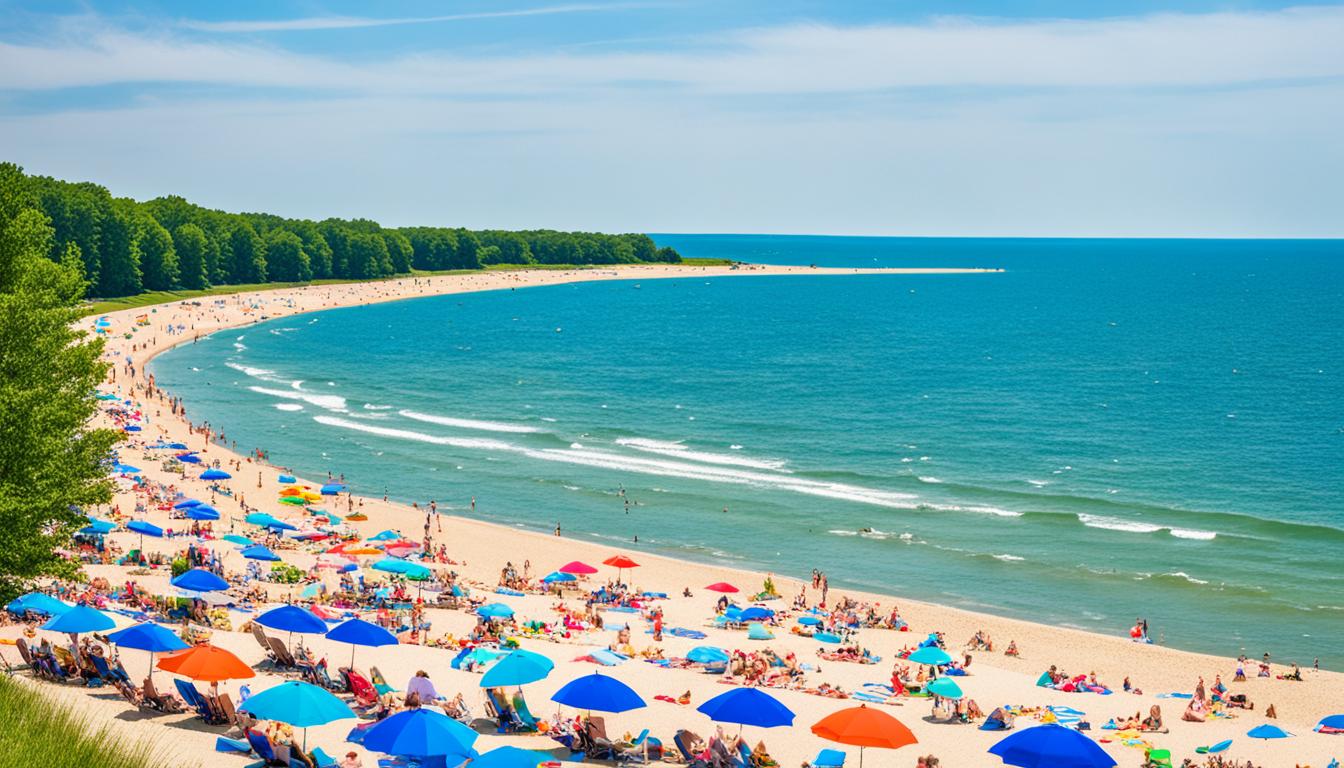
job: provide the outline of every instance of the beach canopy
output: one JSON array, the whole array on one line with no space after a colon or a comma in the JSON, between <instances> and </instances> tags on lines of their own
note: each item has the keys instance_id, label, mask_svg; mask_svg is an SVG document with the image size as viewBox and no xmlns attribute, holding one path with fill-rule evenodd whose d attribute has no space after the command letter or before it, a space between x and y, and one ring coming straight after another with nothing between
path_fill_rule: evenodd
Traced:
<instances>
[{"instance_id":1,"label":"beach canopy","mask_svg":"<svg viewBox=\"0 0 1344 768\"><path fill-rule=\"evenodd\" d=\"M320 490L320 495L336 495L346 490L346 485L341 483L330 483L322 486Z\"/></svg>"},{"instance_id":2,"label":"beach canopy","mask_svg":"<svg viewBox=\"0 0 1344 768\"><path fill-rule=\"evenodd\" d=\"M559 572L577 575L589 575L598 573L596 568L580 561L573 561L564 565L557 569Z\"/></svg>"},{"instance_id":3,"label":"beach canopy","mask_svg":"<svg viewBox=\"0 0 1344 768\"><path fill-rule=\"evenodd\" d=\"M397 637L384 628L359 618L352 618L326 632L327 639L354 645L373 647L378 647L398 644Z\"/></svg>"},{"instance_id":4,"label":"beach canopy","mask_svg":"<svg viewBox=\"0 0 1344 768\"><path fill-rule=\"evenodd\" d=\"M297 530L296 527L277 518L272 515L265 513L250 513L244 519L246 523L279 530Z\"/></svg>"},{"instance_id":5,"label":"beach canopy","mask_svg":"<svg viewBox=\"0 0 1344 768\"><path fill-rule=\"evenodd\" d=\"M175 457L178 461L186 463L198 464L202 462L201 458L194 453L189 452L176 455Z\"/></svg>"},{"instance_id":6,"label":"beach canopy","mask_svg":"<svg viewBox=\"0 0 1344 768\"><path fill-rule=\"evenodd\" d=\"M165 534L163 529L149 522L138 520L131 520L126 526L128 530L142 535L146 535L154 537L161 537Z\"/></svg>"},{"instance_id":7,"label":"beach canopy","mask_svg":"<svg viewBox=\"0 0 1344 768\"><path fill-rule=\"evenodd\" d=\"M602 561L606 565L622 569L639 567L640 565L628 557L623 555L617 555Z\"/></svg>"},{"instance_id":8,"label":"beach canopy","mask_svg":"<svg viewBox=\"0 0 1344 768\"><path fill-rule=\"evenodd\" d=\"M186 651L161 658L157 665L159 669L203 682L216 682L233 679L247 679L255 676L255 672L245 663L231 652L213 645L205 644L192 647Z\"/></svg>"},{"instance_id":9,"label":"beach canopy","mask_svg":"<svg viewBox=\"0 0 1344 768\"><path fill-rule=\"evenodd\" d=\"M1344 714L1337 714L1328 716L1320 720L1314 730L1318 732L1325 730L1332 732L1344 731Z\"/></svg>"},{"instance_id":10,"label":"beach canopy","mask_svg":"<svg viewBox=\"0 0 1344 768\"><path fill-rule=\"evenodd\" d=\"M774 617L774 611L760 606L751 606L739 612L740 620L746 622L767 620Z\"/></svg>"},{"instance_id":11,"label":"beach canopy","mask_svg":"<svg viewBox=\"0 0 1344 768\"><path fill-rule=\"evenodd\" d=\"M389 529L390 530L385 530L371 537L370 540L375 541L394 541L399 539L402 537L398 533Z\"/></svg>"},{"instance_id":12,"label":"beach canopy","mask_svg":"<svg viewBox=\"0 0 1344 768\"><path fill-rule=\"evenodd\" d=\"M826 740L860 747L860 767L863 759L863 748L870 747L895 749L918 742L912 732L902 723L887 713L861 705L835 712L819 721L811 727L812 733Z\"/></svg>"},{"instance_id":13,"label":"beach canopy","mask_svg":"<svg viewBox=\"0 0 1344 768\"><path fill-rule=\"evenodd\" d=\"M326 724L337 720L357 717L355 713L341 700L323 688L301 681L287 681L248 697L238 708L260 719L276 721L303 728Z\"/></svg>"},{"instance_id":14,"label":"beach canopy","mask_svg":"<svg viewBox=\"0 0 1344 768\"><path fill-rule=\"evenodd\" d=\"M739 589L729 583L723 582L716 582L705 587L706 590L720 593L729 594L739 592Z\"/></svg>"},{"instance_id":15,"label":"beach canopy","mask_svg":"<svg viewBox=\"0 0 1344 768\"><path fill-rule=\"evenodd\" d=\"M189 519L199 521L210 521L219 520L221 517L220 513L211 506L205 504L201 504L186 509L185 516Z\"/></svg>"},{"instance_id":16,"label":"beach canopy","mask_svg":"<svg viewBox=\"0 0 1344 768\"><path fill-rule=\"evenodd\" d=\"M696 663L704 664L727 663L730 659L728 652L721 648L710 646L697 646L687 653L686 658L690 661Z\"/></svg>"},{"instance_id":17,"label":"beach canopy","mask_svg":"<svg viewBox=\"0 0 1344 768\"><path fill-rule=\"evenodd\" d=\"M231 474L222 470L214 468L211 468L204 471L200 476L201 479L206 480L216 480L229 479L233 476Z\"/></svg>"},{"instance_id":18,"label":"beach canopy","mask_svg":"<svg viewBox=\"0 0 1344 768\"><path fill-rule=\"evenodd\" d=\"M393 755L421 757L439 755L449 755L462 758L474 757L477 753L472 747L478 736L476 731L436 711L416 708L400 712L376 723L365 732L362 744L365 749Z\"/></svg>"},{"instance_id":19,"label":"beach canopy","mask_svg":"<svg viewBox=\"0 0 1344 768\"><path fill-rule=\"evenodd\" d=\"M294 605L283 605L267 611L256 617L255 621L260 625L280 631L294 632L308 634L326 634L328 630L326 623L308 610Z\"/></svg>"},{"instance_id":20,"label":"beach canopy","mask_svg":"<svg viewBox=\"0 0 1344 768\"><path fill-rule=\"evenodd\" d=\"M1278 726L1266 723L1251 729L1247 732L1247 736L1254 738L1267 739L1287 738L1293 734L1285 731Z\"/></svg>"},{"instance_id":21,"label":"beach canopy","mask_svg":"<svg viewBox=\"0 0 1344 768\"><path fill-rule=\"evenodd\" d=\"M15 599L6 606L6 610L16 614L22 614L30 611L37 614L56 615L70 610L72 606L56 598L41 592L30 592Z\"/></svg>"},{"instance_id":22,"label":"beach canopy","mask_svg":"<svg viewBox=\"0 0 1344 768\"><path fill-rule=\"evenodd\" d=\"M492 603L478 607L476 610L477 615L487 618L511 618L514 614L514 610L506 604L500 603Z\"/></svg>"},{"instance_id":23,"label":"beach canopy","mask_svg":"<svg viewBox=\"0 0 1344 768\"><path fill-rule=\"evenodd\" d=\"M243 557L249 559L267 561L278 561L282 559L271 550L263 545L259 544L255 544L244 548L240 552Z\"/></svg>"},{"instance_id":24,"label":"beach canopy","mask_svg":"<svg viewBox=\"0 0 1344 768\"><path fill-rule=\"evenodd\" d=\"M927 684L924 689L929 693L942 698L953 699L959 699L963 697L963 691L951 677L940 677Z\"/></svg>"},{"instance_id":25,"label":"beach canopy","mask_svg":"<svg viewBox=\"0 0 1344 768\"><path fill-rule=\"evenodd\" d=\"M172 579L170 583L177 588L199 592L220 591L228 589L228 583L214 573L201 568L193 568Z\"/></svg>"},{"instance_id":26,"label":"beach canopy","mask_svg":"<svg viewBox=\"0 0 1344 768\"><path fill-rule=\"evenodd\" d=\"M920 664L935 666L948 664L952 662L952 657L945 651L935 646L925 646L915 650L908 658L909 661Z\"/></svg>"},{"instance_id":27,"label":"beach canopy","mask_svg":"<svg viewBox=\"0 0 1344 768\"><path fill-rule=\"evenodd\" d=\"M471 768L534 768L542 762L550 761L554 759L551 755L539 752L506 745L486 752L471 761Z\"/></svg>"},{"instance_id":28,"label":"beach canopy","mask_svg":"<svg viewBox=\"0 0 1344 768\"><path fill-rule=\"evenodd\" d=\"M228 534L221 537L222 540L235 544L243 546L248 546L252 544L252 540L237 534Z\"/></svg>"},{"instance_id":29,"label":"beach canopy","mask_svg":"<svg viewBox=\"0 0 1344 768\"><path fill-rule=\"evenodd\" d=\"M158 653L180 651L190 647L173 632L162 626L151 621L147 621L113 633L108 635L108 640L119 647Z\"/></svg>"},{"instance_id":30,"label":"beach canopy","mask_svg":"<svg viewBox=\"0 0 1344 768\"><path fill-rule=\"evenodd\" d=\"M566 573L559 571L555 571L543 577L542 582L547 584L558 583L566 583L576 581L577 577L572 574Z\"/></svg>"},{"instance_id":31,"label":"beach canopy","mask_svg":"<svg viewBox=\"0 0 1344 768\"><path fill-rule=\"evenodd\" d=\"M555 702L579 709L612 713L618 713L640 708L646 706L644 700L630 687L617 679L596 673L579 677L571 681L557 691L551 698Z\"/></svg>"},{"instance_id":32,"label":"beach canopy","mask_svg":"<svg viewBox=\"0 0 1344 768\"><path fill-rule=\"evenodd\" d=\"M41 629L58 632L79 633L103 631L115 627L115 623L111 617L101 611L82 605L77 605L56 615L41 626Z\"/></svg>"},{"instance_id":33,"label":"beach canopy","mask_svg":"<svg viewBox=\"0 0 1344 768\"><path fill-rule=\"evenodd\" d=\"M109 521L93 518L89 518L89 525L80 530L79 533L88 534L107 534L116 528L116 524Z\"/></svg>"},{"instance_id":34,"label":"beach canopy","mask_svg":"<svg viewBox=\"0 0 1344 768\"><path fill-rule=\"evenodd\" d=\"M538 681L547 677L554 668L554 663L544 655L522 649L516 649L493 665L481 678L480 687L487 688L518 686Z\"/></svg>"},{"instance_id":35,"label":"beach canopy","mask_svg":"<svg viewBox=\"0 0 1344 768\"><path fill-rule=\"evenodd\" d=\"M193 498L189 498L178 502L173 505L173 508L178 509L184 509L196 506L202 504L202 502Z\"/></svg>"},{"instance_id":36,"label":"beach canopy","mask_svg":"<svg viewBox=\"0 0 1344 768\"><path fill-rule=\"evenodd\" d=\"M697 710L716 722L768 728L792 725L795 717L794 712L770 695L757 688L742 687L730 689L710 699L699 706Z\"/></svg>"},{"instance_id":37,"label":"beach canopy","mask_svg":"<svg viewBox=\"0 0 1344 768\"><path fill-rule=\"evenodd\" d=\"M1000 741L989 749L989 753L1000 757L1004 764L1024 768L1109 768L1116 765L1116 761L1097 744L1081 733L1065 726L1052 723L1032 727L1016 732Z\"/></svg>"},{"instance_id":38,"label":"beach canopy","mask_svg":"<svg viewBox=\"0 0 1344 768\"><path fill-rule=\"evenodd\" d=\"M278 482L287 484L296 482L295 476L286 474L282 474L278 476Z\"/></svg>"}]
</instances>

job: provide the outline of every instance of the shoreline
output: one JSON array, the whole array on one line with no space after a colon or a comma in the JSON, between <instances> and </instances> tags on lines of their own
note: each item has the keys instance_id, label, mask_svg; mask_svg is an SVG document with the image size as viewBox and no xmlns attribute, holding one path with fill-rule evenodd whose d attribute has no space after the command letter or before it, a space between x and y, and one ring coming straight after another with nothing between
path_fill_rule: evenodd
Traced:
<instances>
[{"instance_id":1,"label":"shoreline","mask_svg":"<svg viewBox=\"0 0 1344 768\"><path fill-rule=\"evenodd\" d=\"M863 643L887 659L900 644L912 644L934 629L946 632L950 652L977 630L984 629L1002 646L1014 639L1024 655L1019 659L977 651L975 670L1012 692L1013 699L983 695L982 703L1041 698L1094 711L1094 729L1107 720L1102 712L1149 705L1155 692L1188 690L1198 674L1210 680L1219 672L1231 680L1232 659L1162 646L1141 646L1126 639L1068 627L1053 626L906 598L836 587L832 593L889 606L896 603L914 631L906 635L865 629ZM204 335L269 319L351 306L463 292L560 284L580 281L805 274L975 274L1000 270L878 269L817 269L805 267L759 267L755 268L638 266L574 271L500 272L270 290L200 298L200 308L180 301L153 307L153 326L137 330L130 341L121 337L150 306L122 310L106 315L111 324L105 357L123 361L128 353L138 375L128 381L120 376L110 385L120 392L127 383L143 387L145 365L160 353ZM548 564L578 558L598 563L615 548L588 538L556 537L527 527L440 514L453 558L467 554L462 542L478 542L459 571L488 582L505 558ZM1321 716L1344 709L1344 674L1307 671L1305 684L1253 678L1246 691L1262 706L1275 702L1282 722L1302 734ZM640 550L636 553L643 566L634 578L639 585L672 593L688 586L706 603L701 587L713 581L731 581L749 593L765 574ZM1116 689L1121 677L1130 676L1149 696L1080 697L1032 687L1031 681L1051 663L1076 673L1092 671ZM367 497L356 497L369 522L347 523L365 535L389 527L417 533L423 510ZM228 450L218 443L206 444L207 460L243 461L245 469L233 482L242 495L251 490L248 476L254 467L264 474L275 469ZM152 430L196 446L205 440L200 434L188 435L186 420L168 415L151 419ZM787 600L804 587L795 577L775 577L780 592ZM145 467L156 466L144 453L122 445L123 461ZM155 333L163 324L189 320L191 327L179 337ZM950 755L960 730L937 725L953 739L933 751ZM1260 721L1258 713L1244 713L1237 733ZM908 706L900 718L910 726L925 726ZM218 505L225 516L234 517L237 502L225 499ZM1271 755L1278 765L1283 755L1270 749L1253 752L1258 760ZM869 679L885 678L887 663L872 668ZM273 502L252 505L275 513L283 508ZM190 496L197 482L178 482ZM1177 746L1175 738L1163 737L1161 746ZM1219 739L1193 734L1203 744ZM828 664L828 671L852 665ZM901 761L914 760L903 751ZM538 564L539 573L551 568Z\"/></svg>"}]
</instances>

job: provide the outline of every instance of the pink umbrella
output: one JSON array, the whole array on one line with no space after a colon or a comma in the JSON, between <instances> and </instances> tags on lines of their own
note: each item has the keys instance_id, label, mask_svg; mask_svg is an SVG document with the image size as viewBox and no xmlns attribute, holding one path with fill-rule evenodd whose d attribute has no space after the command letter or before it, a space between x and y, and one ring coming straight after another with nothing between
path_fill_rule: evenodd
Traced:
<instances>
[{"instance_id":1,"label":"pink umbrella","mask_svg":"<svg viewBox=\"0 0 1344 768\"><path fill-rule=\"evenodd\" d=\"M559 572L577 575L589 575L597 573L597 569L594 567L579 561L573 561L557 569Z\"/></svg>"}]
</instances>

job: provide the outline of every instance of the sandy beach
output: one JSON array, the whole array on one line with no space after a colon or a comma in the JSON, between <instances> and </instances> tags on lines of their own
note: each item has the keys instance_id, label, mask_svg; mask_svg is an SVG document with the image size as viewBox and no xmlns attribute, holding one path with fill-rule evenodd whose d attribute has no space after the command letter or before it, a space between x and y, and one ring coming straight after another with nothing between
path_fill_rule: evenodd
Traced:
<instances>
[{"instance_id":1,"label":"sandy beach","mask_svg":"<svg viewBox=\"0 0 1344 768\"><path fill-rule=\"evenodd\" d=\"M835 589L829 595L877 604L879 614L898 608L910 631L860 629L857 642L883 660L871 665L819 659L817 641L791 634L786 621L769 641L747 640L745 632L708 626L717 596L703 587L722 580L742 588L738 598L759 591L766 575L628 551L641 564L628 579L636 589L664 593L665 625L705 632L704 640L667 635L658 645L667 657L682 656L695 645L795 653L800 661L820 667L808 674L809 683L827 682L849 692L890 679L897 652L939 630L954 658L978 630L993 638L995 651L977 651L960 686L987 712L1000 705L1063 706L1085 711L1094 738L1108 738L1103 723L1161 706L1169 733L1141 737L1177 758L1194 757L1196 747L1233 739L1227 755L1266 766L1323 765L1344 750L1344 739L1310 732L1319 718L1344 711L1344 674L1304 668L1302 682L1255 676L1255 663L1247 664L1248 681L1233 682L1236 648L1229 641L1228 656L1212 656L918 602L901 597L901 584L892 584L882 595ZM141 468L143 477L215 505L223 515L214 533L251 533L239 501L282 518L301 517L277 499L279 470L230 451L171 413L165 392L149 397L143 368L155 354L216 331L278 317L341 307L459 292L512 289L579 281L770 275L889 274L968 273L992 271L961 269L817 269L801 267L682 267L641 265L587 270L494 272L298 288L206 298L108 314L106 357L116 365L105 390L133 400L142 412L142 431L130 434L119 450L120 461ZM573 559L596 564L621 551L608 546L441 514L432 536L457 564L432 567L457 571L476 593L507 602L521 619L554 620L554 595L492 595L506 561L536 578ZM611 736L649 729L669 747L679 727L707 736L715 726L694 707L728 688L717 676L684 669L665 669L637 658L601 670L630 684L649 707L605 718ZM109 721L129 739L153 739L175 764L242 768L253 759L213 752L215 737L224 731L182 715L145 715L134 711L115 692L34 681L37 688L73 702L97 721ZM937 754L945 767L998 765L985 751L1004 734L980 731L974 725L931 722L928 699L908 698L880 706L911 728L921 743L893 752L868 750L868 765L913 766L919 754ZM450 669L451 651L430 647L359 648L358 667L377 666L398 689L418 670L427 670L441 694L463 693L475 714L483 711L478 674ZM798 715L793 728L746 731L750 743L763 737L780 766L797 766L831 744L809 733L809 726L831 712L857 703L782 689L772 692ZM599 668L577 657L615 642L614 631L582 632L560 643L525 638L523 647L546 655L557 663L549 678L524 688L533 713L542 718L556 715L549 696L565 682ZM375 498L340 499L342 514L350 502L369 519L346 522L364 538L389 528L418 541L425 524L425 511ZM1255 703L1254 711L1232 710L1236 717L1198 722L1181 721L1185 700L1164 694L1193 692L1200 677L1211 687L1216 677ZM193 466L183 475L163 467L163 454L144 447L161 440L185 443L209 463L242 464L225 485L233 496L212 492ZM142 519L179 531L187 523L152 505L121 480L114 504L123 519ZM1092 674L1114 694L1067 693L1036 686L1037 677L1052 665L1071 674ZM429 608L430 638L467 635L476 619L465 611ZM351 720L310 729L307 740L334 755L344 754ZM335 584L335 577L314 567L323 546L286 541L282 559ZM214 630L211 640L253 664L264 655L250 634ZM1266 742L1246 738L1271 704L1292 738ZM546 750L557 746L543 735L484 735L480 749L506 744ZM782 608L802 591L812 605L821 597L809 584L774 574ZM335 666L347 664L350 648L313 635L303 641ZM1123 767L1140 765L1144 751L1116 740L1103 746ZM608 620L629 621L637 651L656 644L636 614L610 614ZM145 540L146 551L170 554L186 548L193 536ZM132 577L151 591L169 592L167 567ZM97 564L84 569L119 586L129 577L127 567ZM243 573L247 564L232 545L213 545L230 573ZM137 681L147 672L147 655L127 650L121 660ZM120 529L108 537L125 551L139 546L139 536ZM261 672L246 683L256 693L282 678ZM299 588L272 584L267 589L275 601L296 597ZM802 551L797 566L843 572L844 563L810 563ZM1233 617L1209 617L1208 632L1214 639ZM589 582L594 588L617 574L603 566ZM653 699L690 693L689 706ZM20 627L0 626L0 638L14 639ZM1021 652L1015 659L1001 652L1012 640ZM1120 691L1126 676L1142 695ZM379 757L356 748L368 767ZM7 661L16 662L12 646L0 646ZM249 616L230 612L236 630ZM325 478L300 478L300 482L320 486ZM236 692L238 680L220 686ZM228 423L210 426L229 433Z\"/></svg>"}]
</instances>

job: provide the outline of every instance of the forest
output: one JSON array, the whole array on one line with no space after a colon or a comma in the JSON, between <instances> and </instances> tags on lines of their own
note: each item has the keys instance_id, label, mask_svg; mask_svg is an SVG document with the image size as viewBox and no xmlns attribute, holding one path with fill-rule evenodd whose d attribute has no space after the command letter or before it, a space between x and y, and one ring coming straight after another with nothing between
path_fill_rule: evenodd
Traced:
<instances>
[{"instance_id":1,"label":"forest","mask_svg":"<svg viewBox=\"0 0 1344 768\"><path fill-rule=\"evenodd\" d=\"M143 201L115 197L101 185L26 174L11 164L9 177L25 186L24 195L46 215L54 232L48 256L57 262L68 256L81 262L90 297L109 298L130 296L147 291L207 288L214 285L303 282L321 279L374 279L422 271L473 270L496 264L587 265L682 261L675 249L658 247L647 234L613 234L543 230L508 231L429 226L390 228L368 219L292 219L265 213L232 213L206 208L174 195Z\"/></svg>"}]
</instances>

